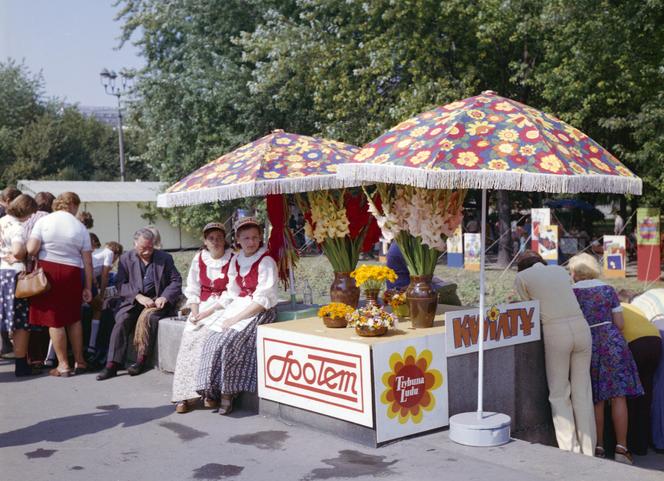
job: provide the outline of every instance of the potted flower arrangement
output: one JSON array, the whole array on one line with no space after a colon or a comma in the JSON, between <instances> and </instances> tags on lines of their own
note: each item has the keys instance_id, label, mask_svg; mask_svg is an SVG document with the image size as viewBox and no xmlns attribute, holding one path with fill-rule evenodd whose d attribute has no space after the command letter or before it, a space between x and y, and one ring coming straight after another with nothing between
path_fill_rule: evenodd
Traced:
<instances>
[{"instance_id":1,"label":"potted flower arrangement","mask_svg":"<svg viewBox=\"0 0 664 481\"><path fill-rule=\"evenodd\" d=\"M351 314L354 310L354 308L342 303L333 302L321 307L318 312L318 316L322 319L325 326L329 328L345 328L347 324L346 316Z\"/></svg>"},{"instance_id":2,"label":"potted flower arrangement","mask_svg":"<svg viewBox=\"0 0 664 481\"><path fill-rule=\"evenodd\" d=\"M412 280L406 292L410 311L410 316L414 327L432 327L436 309L437 298L431 282L438 258L445 249L447 237L452 236L462 219L463 202L466 193L463 189L458 191L426 189L409 186L378 184L377 191L381 200L380 205L366 192L371 213L375 216L384 238L388 241L395 239L404 257Z\"/></svg>"},{"instance_id":3,"label":"potted flower arrangement","mask_svg":"<svg viewBox=\"0 0 664 481\"><path fill-rule=\"evenodd\" d=\"M351 272L351 277L354 279L357 286L363 289L368 303L373 304L378 304L378 296L386 281L395 282L397 278L396 272L387 266L375 265L371 265L363 264Z\"/></svg>"},{"instance_id":4,"label":"potted flower arrangement","mask_svg":"<svg viewBox=\"0 0 664 481\"><path fill-rule=\"evenodd\" d=\"M401 320L406 318L409 314L409 309L407 301L407 297L405 292L397 292L390 296L389 303L392 309L392 312Z\"/></svg>"},{"instance_id":5,"label":"potted flower arrangement","mask_svg":"<svg viewBox=\"0 0 664 481\"><path fill-rule=\"evenodd\" d=\"M349 326L354 327L356 332L359 336L368 337L382 336L386 333L389 327L393 327L396 322L396 316L386 311L381 307L375 304L371 304L355 310L346 316Z\"/></svg>"},{"instance_id":6,"label":"potted flower arrangement","mask_svg":"<svg viewBox=\"0 0 664 481\"><path fill-rule=\"evenodd\" d=\"M306 195L296 195L296 201L305 218L305 234L319 244L324 254L332 265L335 277L330 289L330 297L333 302L338 302L357 307L360 291L350 274L356 268L360 252L369 249L377 240L380 233L369 212L367 203L362 196L346 190L310 191Z\"/></svg>"}]
</instances>

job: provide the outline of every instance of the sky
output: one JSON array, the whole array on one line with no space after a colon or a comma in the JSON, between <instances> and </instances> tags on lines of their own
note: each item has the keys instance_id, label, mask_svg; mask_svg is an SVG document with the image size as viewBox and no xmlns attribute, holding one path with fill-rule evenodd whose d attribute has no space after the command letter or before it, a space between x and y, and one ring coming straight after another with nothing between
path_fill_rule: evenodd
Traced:
<instances>
[{"instance_id":1,"label":"sky","mask_svg":"<svg viewBox=\"0 0 664 481\"><path fill-rule=\"evenodd\" d=\"M42 71L46 96L52 96L85 106L117 106L116 98L105 94L104 89L100 82L99 73L103 68L118 71L123 68L135 68L144 65L137 48L128 42L118 51L121 23L113 20L118 8L113 6L114 0L0 0L0 61L5 62L9 57L19 61L24 60L28 68L34 73Z\"/></svg>"}]
</instances>

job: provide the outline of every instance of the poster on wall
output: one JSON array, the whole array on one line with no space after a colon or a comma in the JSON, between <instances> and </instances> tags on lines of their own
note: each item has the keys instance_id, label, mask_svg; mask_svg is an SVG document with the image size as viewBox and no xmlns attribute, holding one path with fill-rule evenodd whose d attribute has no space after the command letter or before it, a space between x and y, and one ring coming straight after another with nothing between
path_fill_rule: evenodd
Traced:
<instances>
[{"instance_id":1,"label":"poster on wall","mask_svg":"<svg viewBox=\"0 0 664 481\"><path fill-rule=\"evenodd\" d=\"M624 278L626 275L625 266L626 268L626 241L625 236L619 236L605 235L603 238L604 255L603 262L603 275L607 278Z\"/></svg>"},{"instance_id":2,"label":"poster on wall","mask_svg":"<svg viewBox=\"0 0 664 481\"><path fill-rule=\"evenodd\" d=\"M540 340L541 336L539 301L525 301L516 303L496 305L486 310L484 329L484 349L486 350ZM446 339L446 351L448 357L476 352L478 350L479 308L451 311L445 313Z\"/></svg>"},{"instance_id":3,"label":"poster on wall","mask_svg":"<svg viewBox=\"0 0 664 481\"><path fill-rule=\"evenodd\" d=\"M447 238L447 259L448 267L458 268L462 268L464 264L463 249L463 238L461 225L458 225L452 236Z\"/></svg>"},{"instance_id":4,"label":"poster on wall","mask_svg":"<svg viewBox=\"0 0 664 481\"><path fill-rule=\"evenodd\" d=\"M558 264L558 227L554 225L539 225L538 252L548 264Z\"/></svg>"},{"instance_id":5,"label":"poster on wall","mask_svg":"<svg viewBox=\"0 0 664 481\"><path fill-rule=\"evenodd\" d=\"M281 329L276 326L259 326L257 332L258 396L262 398L330 416L373 428L373 409L371 371L370 345L334 339Z\"/></svg>"},{"instance_id":6,"label":"poster on wall","mask_svg":"<svg viewBox=\"0 0 664 481\"><path fill-rule=\"evenodd\" d=\"M479 271L480 269L481 234L473 233L463 233L464 259L464 267L466 270Z\"/></svg>"},{"instance_id":7,"label":"poster on wall","mask_svg":"<svg viewBox=\"0 0 664 481\"><path fill-rule=\"evenodd\" d=\"M542 225L550 225L551 221L550 208L532 208L531 211L531 227L532 231L531 236L531 249L536 252L538 252L538 246L540 227Z\"/></svg>"},{"instance_id":8,"label":"poster on wall","mask_svg":"<svg viewBox=\"0 0 664 481\"><path fill-rule=\"evenodd\" d=\"M654 281L660 279L660 209L654 208L639 208L637 211L637 276L640 281Z\"/></svg>"},{"instance_id":9,"label":"poster on wall","mask_svg":"<svg viewBox=\"0 0 664 481\"><path fill-rule=\"evenodd\" d=\"M443 427L449 424L449 406L447 376L447 359L442 348L445 344L445 333L440 333L403 341L374 344L373 352L376 431L376 439L379 443Z\"/></svg>"}]
</instances>

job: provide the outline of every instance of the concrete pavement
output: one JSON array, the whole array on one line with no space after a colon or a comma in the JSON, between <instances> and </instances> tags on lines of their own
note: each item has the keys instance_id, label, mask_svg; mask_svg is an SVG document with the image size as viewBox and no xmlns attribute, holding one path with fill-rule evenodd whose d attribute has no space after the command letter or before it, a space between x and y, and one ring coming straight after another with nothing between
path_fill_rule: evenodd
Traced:
<instances>
[{"instance_id":1,"label":"concrete pavement","mask_svg":"<svg viewBox=\"0 0 664 481\"><path fill-rule=\"evenodd\" d=\"M0 361L0 481L19 480L33 481L236 480L301 480L370 479L377 477L393 480L432 479L468 480L482 479L522 481L553 480L663 480L664 455L655 454L637 458L638 467L566 453L550 447L516 441L501 447L484 449L466 447L450 442L446 431L406 440L375 449L353 444L329 435L262 416L238 412L226 418L205 409L178 416L169 402L172 376L153 370L135 378L125 375L103 382L96 382L93 373L66 379L43 376L16 381L11 363Z\"/></svg>"}]
</instances>

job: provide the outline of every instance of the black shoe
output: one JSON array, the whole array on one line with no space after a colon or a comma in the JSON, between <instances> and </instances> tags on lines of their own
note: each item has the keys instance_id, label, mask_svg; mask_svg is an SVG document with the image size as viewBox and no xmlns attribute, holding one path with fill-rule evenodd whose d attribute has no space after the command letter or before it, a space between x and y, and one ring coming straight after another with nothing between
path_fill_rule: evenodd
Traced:
<instances>
[{"instance_id":1,"label":"black shoe","mask_svg":"<svg viewBox=\"0 0 664 481\"><path fill-rule=\"evenodd\" d=\"M118 369L105 367L95 378L99 381L106 380L117 376L117 370Z\"/></svg>"},{"instance_id":2,"label":"black shoe","mask_svg":"<svg viewBox=\"0 0 664 481\"><path fill-rule=\"evenodd\" d=\"M127 371L130 376L135 376L141 374L144 370L145 367L143 363L139 363L137 362L128 367Z\"/></svg>"}]
</instances>

